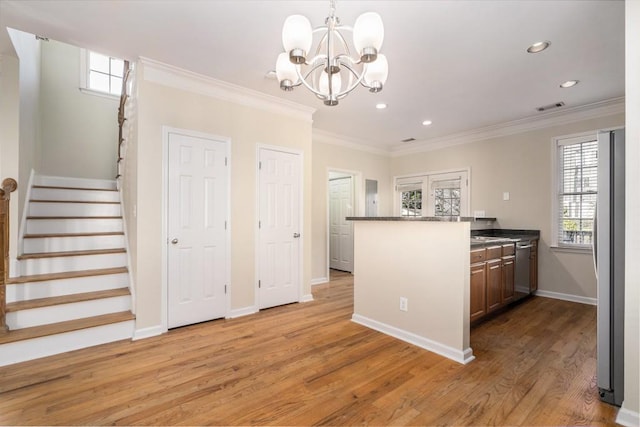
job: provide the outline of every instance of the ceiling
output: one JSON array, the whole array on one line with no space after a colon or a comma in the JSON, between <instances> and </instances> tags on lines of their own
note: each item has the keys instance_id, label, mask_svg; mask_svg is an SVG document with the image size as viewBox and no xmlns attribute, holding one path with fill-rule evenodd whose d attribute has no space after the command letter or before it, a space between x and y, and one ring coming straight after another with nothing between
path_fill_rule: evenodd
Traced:
<instances>
[{"instance_id":1,"label":"ceiling","mask_svg":"<svg viewBox=\"0 0 640 427\"><path fill-rule=\"evenodd\" d=\"M567 105L558 111L624 96L624 1L362 1L338 0L336 12L343 24L352 25L360 13L372 10L381 14L385 27L385 38L381 50L389 60L389 78L382 92L373 95L364 88L356 89L336 107L327 107L303 87L287 93L279 89L277 81L266 77L267 71L274 69L277 55L282 51L281 30L285 18L292 14L305 14L315 27L322 24L329 11L329 1L174 0L152 1L89 1L67 0L23 1L1 0L0 5L0 24L107 54L132 60L145 57L315 108L313 129L388 152L405 148L404 138L416 138L415 144L538 115L536 107L562 101ZM551 41L550 48L538 54L527 54L526 47L541 40ZM8 39L3 31L0 37L0 52L8 52ZM570 79L580 80L574 88L560 89L559 84ZM374 105L379 102L388 103L388 109L378 111ZM430 126L421 125L427 119L434 123Z\"/></svg>"}]
</instances>

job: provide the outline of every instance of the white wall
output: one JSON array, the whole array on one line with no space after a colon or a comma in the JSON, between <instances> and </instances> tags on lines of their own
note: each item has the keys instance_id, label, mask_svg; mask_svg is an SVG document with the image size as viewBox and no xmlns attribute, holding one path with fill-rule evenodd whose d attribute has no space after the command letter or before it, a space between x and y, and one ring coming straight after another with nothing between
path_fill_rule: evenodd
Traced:
<instances>
[{"instance_id":1,"label":"white wall","mask_svg":"<svg viewBox=\"0 0 640 427\"><path fill-rule=\"evenodd\" d=\"M471 167L471 210L485 210L487 216L498 218L496 226L503 228L541 230L541 239L539 249L539 290L587 298L596 298L596 284L591 253L573 253L550 248L551 240L551 181L552 173L551 158L553 137L615 126L624 126L624 114L610 116L547 128L428 152L419 153L392 158L390 171L392 176L414 173ZM502 197L504 191L510 191L510 201L503 201Z\"/></svg>"},{"instance_id":2,"label":"white wall","mask_svg":"<svg viewBox=\"0 0 640 427\"><path fill-rule=\"evenodd\" d=\"M335 144L319 142L314 136L313 149L313 162L312 239L312 277L315 284L328 280L327 275L328 262L327 257L327 243L328 177L329 170L346 171L359 174L360 180L357 187L359 192L356 196L360 210L357 215L364 216L365 179L378 180L378 191L379 197L378 216L385 216L391 214L389 195L390 191L389 166L389 156L358 150L339 145L339 140Z\"/></svg>"},{"instance_id":3,"label":"white wall","mask_svg":"<svg viewBox=\"0 0 640 427\"><path fill-rule=\"evenodd\" d=\"M306 119L291 117L276 109L272 112L230 100L221 100L216 88L210 84L211 79L171 68L153 67L148 62L140 64L137 72L138 86L138 100L135 199L137 214L135 229L135 268L137 329L152 328L161 324L163 252L166 242L162 242L163 226L162 221L163 175L162 126L191 130L231 138L231 216L230 220L231 250L231 310L255 309L256 273L255 266L257 213L256 208L256 153L258 144L263 144L287 147L302 151L304 156L303 177L303 294L310 294L311 268L311 114L306 112ZM179 88L188 86L189 90L171 87L176 81Z\"/></svg>"},{"instance_id":4,"label":"white wall","mask_svg":"<svg viewBox=\"0 0 640 427\"><path fill-rule=\"evenodd\" d=\"M625 294L625 379L624 402L618 419L620 423L623 416L629 415L626 425L639 424L640 402L640 322L639 318L640 304L640 242L640 192L637 185L640 181L640 102L640 38L640 1L627 1L625 6L626 36L626 151L626 250L625 261L626 265Z\"/></svg>"},{"instance_id":5,"label":"white wall","mask_svg":"<svg viewBox=\"0 0 640 427\"><path fill-rule=\"evenodd\" d=\"M46 175L104 179L114 179L116 174L118 134L117 113L119 102L118 98L97 96L84 93L79 90L80 80L80 48L51 40L42 44L42 78L40 106L41 118L41 161L37 172Z\"/></svg>"}]
</instances>

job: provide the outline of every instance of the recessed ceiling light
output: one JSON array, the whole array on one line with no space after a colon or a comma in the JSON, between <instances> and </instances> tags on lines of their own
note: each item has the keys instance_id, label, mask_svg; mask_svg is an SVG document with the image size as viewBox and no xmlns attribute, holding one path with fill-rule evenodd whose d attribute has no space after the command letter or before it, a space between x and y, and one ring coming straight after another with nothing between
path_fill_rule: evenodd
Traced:
<instances>
[{"instance_id":1,"label":"recessed ceiling light","mask_svg":"<svg viewBox=\"0 0 640 427\"><path fill-rule=\"evenodd\" d=\"M546 49L550 46L551 42L547 41L543 41L541 42L537 42L528 47L527 50L528 53L537 53L541 52Z\"/></svg>"},{"instance_id":2,"label":"recessed ceiling light","mask_svg":"<svg viewBox=\"0 0 640 427\"><path fill-rule=\"evenodd\" d=\"M568 80L561 84L560 85L561 88L569 88L574 86L578 84L580 82L577 80Z\"/></svg>"},{"instance_id":3,"label":"recessed ceiling light","mask_svg":"<svg viewBox=\"0 0 640 427\"><path fill-rule=\"evenodd\" d=\"M389 106L385 103L379 103L374 106L378 109L385 109Z\"/></svg>"},{"instance_id":4,"label":"recessed ceiling light","mask_svg":"<svg viewBox=\"0 0 640 427\"><path fill-rule=\"evenodd\" d=\"M430 120L426 120L422 122L422 125L427 126L428 126L432 124L432 121Z\"/></svg>"}]
</instances>

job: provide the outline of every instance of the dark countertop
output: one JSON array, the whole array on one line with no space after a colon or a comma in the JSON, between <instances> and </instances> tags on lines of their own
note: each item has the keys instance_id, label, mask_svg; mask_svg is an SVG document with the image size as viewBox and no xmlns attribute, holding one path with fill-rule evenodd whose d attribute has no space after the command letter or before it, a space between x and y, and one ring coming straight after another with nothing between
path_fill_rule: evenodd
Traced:
<instances>
[{"instance_id":1,"label":"dark countertop","mask_svg":"<svg viewBox=\"0 0 640 427\"><path fill-rule=\"evenodd\" d=\"M485 218L463 217L401 217L395 216L393 217L346 217L346 220L353 221L421 221L444 222L463 222L486 221L496 221L496 218Z\"/></svg>"},{"instance_id":2,"label":"dark countertop","mask_svg":"<svg viewBox=\"0 0 640 427\"><path fill-rule=\"evenodd\" d=\"M471 237L470 246L473 248L479 248L485 246L515 242L526 240L539 240L540 236L540 230L508 229L485 229L483 230L471 230ZM474 236L489 236L494 237L497 239L488 241L474 240Z\"/></svg>"}]
</instances>

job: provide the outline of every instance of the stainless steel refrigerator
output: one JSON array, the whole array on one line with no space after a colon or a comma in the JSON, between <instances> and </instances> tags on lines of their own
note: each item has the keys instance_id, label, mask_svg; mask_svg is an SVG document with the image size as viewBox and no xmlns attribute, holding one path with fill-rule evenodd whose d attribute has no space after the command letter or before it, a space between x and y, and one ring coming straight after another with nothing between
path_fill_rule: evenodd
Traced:
<instances>
[{"instance_id":1,"label":"stainless steel refrigerator","mask_svg":"<svg viewBox=\"0 0 640 427\"><path fill-rule=\"evenodd\" d=\"M594 232L594 258L596 270L598 298L597 309L597 382L601 400L618 406L622 404L624 393L624 325L625 213L625 133L623 129L598 132L598 187L596 217Z\"/></svg>"}]
</instances>

